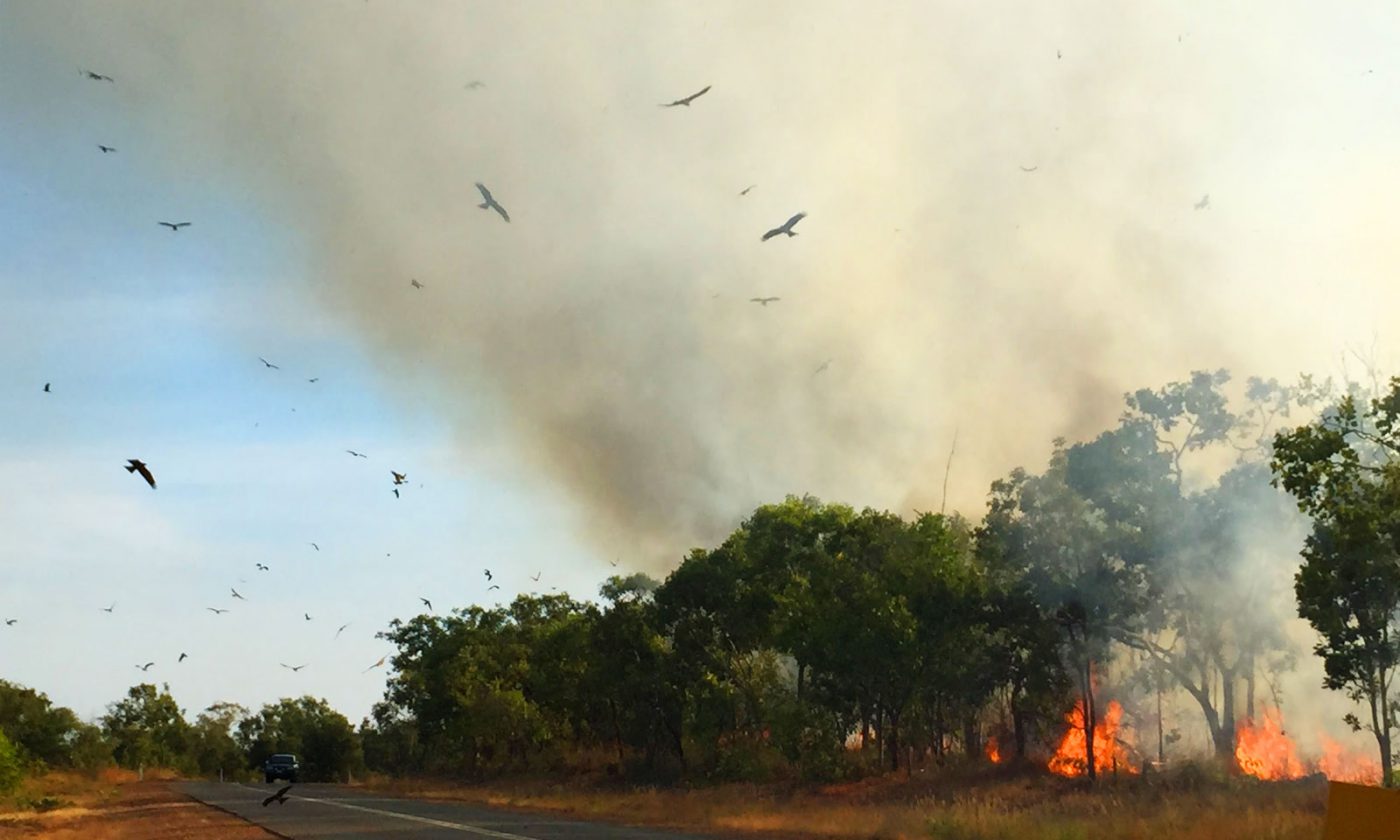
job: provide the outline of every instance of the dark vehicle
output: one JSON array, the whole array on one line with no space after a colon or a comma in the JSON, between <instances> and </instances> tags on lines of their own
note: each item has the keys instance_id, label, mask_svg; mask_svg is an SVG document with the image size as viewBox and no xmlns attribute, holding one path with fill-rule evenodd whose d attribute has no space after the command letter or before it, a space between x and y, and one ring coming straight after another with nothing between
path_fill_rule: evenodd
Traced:
<instances>
[{"instance_id":1,"label":"dark vehicle","mask_svg":"<svg viewBox=\"0 0 1400 840\"><path fill-rule=\"evenodd\" d=\"M297 780L299 765L294 754L275 754L268 758L264 765L265 782L270 783L278 779L284 779L295 784Z\"/></svg>"}]
</instances>

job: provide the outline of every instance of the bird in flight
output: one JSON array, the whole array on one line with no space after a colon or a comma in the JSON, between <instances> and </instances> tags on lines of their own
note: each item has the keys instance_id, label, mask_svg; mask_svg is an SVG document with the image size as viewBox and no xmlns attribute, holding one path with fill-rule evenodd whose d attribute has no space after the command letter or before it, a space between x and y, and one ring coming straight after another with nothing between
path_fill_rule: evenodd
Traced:
<instances>
[{"instance_id":1,"label":"bird in flight","mask_svg":"<svg viewBox=\"0 0 1400 840\"><path fill-rule=\"evenodd\" d=\"M311 383L313 384L318 382L319 381L319 377L308 378L306 382Z\"/></svg>"},{"instance_id":2,"label":"bird in flight","mask_svg":"<svg viewBox=\"0 0 1400 840\"><path fill-rule=\"evenodd\" d=\"M799 212L786 221L783 225L768 231L762 236L761 241L766 241L771 238L781 234L785 234L789 237L797 236L796 232L792 230L793 226L807 215L805 212Z\"/></svg>"},{"instance_id":3,"label":"bird in flight","mask_svg":"<svg viewBox=\"0 0 1400 840\"><path fill-rule=\"evenodd\" d=\"M401 498L400 493L397 487L396 487L392 489L392 491L396 498Z\"/></svg>"},{"instance_id":4,"label":"bird in flight","mask_svg":"<svg viewBox=\"0 0 1400 840\"><path fill-rule=\"evenodd\" d=\"M815 369L812 375L815 376L827 370L832 360L828 359Z\"/></svg>"},{"instance_id":5,"label":"bird in flight","mask_svg":"<svg viewBox=\"0 0 1400 840\"><path fill-rule=\"evenodd\" d=\"M424 288L424 284L415 279L411 279L411 286L416 289L420 289Z\"/></svg>"},{"instance_id":6,"label":"bird in flight","mask_svg":"<svg viewBox=\"0 0 1400 840\"><path fill-rule=\"evenodd\" d=\"M182 652L177 660L177 664L184 661L188 657L187 653Z\"/></svg>"},{"instance_id":7,"label":"bird in flight","mask_svg":"<svg viewBox=\"0 0 1400 840\"><path fill-rule=\"evenodd\" d=\"M471 90L479 89L485 87L484 83L478 80L473 80L465 85L465 89L473 89Z\"/></svg>"},{"instance_id":8,"label":"bird in flight","mask_svg":"<svg viewBox=\"0 0 1400 840\"><path fill-rule=\"evenodd\" d=\"M47 382L44 384L43 391L45 393L51 393L51 383Z\"/></svg>"},{"instance_id":9,"label":"bird in flight","mask_svg":"<svg viewBox=\"0 0 1400 840\"><path fill-rule=\"evenodd\" d=\"M746 196L751 190L757 186L756 184L753 184L740 191L739 196Z\"/></svg>"},{"instance_id":10,"label":"bird in flight","mask_svg":"<svg viewBox=\"0 0 1400 840\"><path fill-rule=\"evenodd\" d=\"M537 582L539 581L541 574L542 573L536 573L535 575L531 577L531 580Z\"/></svg>"},{"instance_id":11,"label":"bird in flight","mask_svg":"<svg viewBox=\"0 0 1400 840\"><path fill-rule=\"evenodd\" d=\"M112 77L87 70L80 69L80 74L91 80L114 82L115 81Z\"/></svg>"},{"instance_id":12,"label":"bird in flight","mask_svg":"<svg viewBox=\"0 0 1400 840\"><path fill-rule=\"evenodd\" d=\"M394 485L400 485L406 483L406 474L401 473L391 470L391 474L394 476Z\"/></svg>"},{"instance_id":13,"label":"bird in flight","mask_svg":"<svg viewBox=\"0 0 1400 840\"><path fill-rule=\"evenodd\" d=\"M142 665L138 665L134 667L136 667L144 672L148 671L148 669L154 665L154 662L149 662Z\"/></svg>"},{"instance_id":14,"label":"bird in flight","mask_svg":"<svg viewBox=\"0 0 1400 840\"><path fill-rule=\"evenodd\" d=\"M279 366L269 362L262 357L258 357L259 361L264 364L266 368L272 369L276 369L280 370Z\"/></svg>"},{"instance_id":15,"label":"bird in flight","mask_svg":"<svg viewBox=\"0 0 1400 840\"><path fill-rule=\"evenodd\" d=\"M258 570L263 571L267 571L271 569L268 566L259 562L256 562L255 565Z\"/></svg>"},{"instance_id":16,"label":"bird in flight","mask_svg":"<svg viewBox=\"0 0 1400 840\"><path fill-rule=\"evenodd\" d=\"M495 590L499 590L501 586L494 584L492 584L492 585L488 587L487 591Z\"/></svg>"},{"instance_id":17,"label":"bird in flight","mask_svg":"<svg viewBox=\"0 0 1400 840\"><path fill-rule=\"evenodd\" d=\"M754 302L766 307L769 303L781 300L779 297L756 297L750 299L750 302Z\"/></svg>"},{"instance_id":18,"label":"bird in flight","mask_svg":"<svg viewBox=\"0 0 1400 840\"><path fill-rule=\"evenodd\" d=\"M690 106L693 101L706 93L712 88L708 85L695 93L683 98L667 103L660 104L660 107Z\"/></svg>"},{"instance_id":19,"label":"bird in flight","mask_svg":"<svg viewBox=\"0 0 1400 840\"><path fill-rule=\"evenodd\" d=\"M157 224L168 227L174 232L178 232L183 227L190 226L191 222L184 222L174 223L162 221Z\"/></svg>"},{"instance_id":20,"label":"bird in flight","mask_svg":"<svg viewBox=\"0 0 1400 840\"><path fill-rule=\"evenodd\" d=\"M475 185L480 192L484 200L482 204L476 205L482 209L495 209L506 222L510 223L510 218L505 208L498 203L484 184L476 181Z\"/></svg>"},{"instance_id":21,"label":"bird in flight","mask_svg":"<svg viewBox=\"0 0 1400 840\"><path fill-rule=\"evenodd\" d=\"M98 144L99 150L104 154L105 154L117 151L116 147L105 146L107 145Z\"/></svg>"},{"instance_id":22,"label":"bird in flight","mask_svg":"<svg viewBox=\"0 0 1400 840\"><path fill-rule=\"evenodd\" d=\"M616 567L619 565L618 561L614 560L616 561L610 561L610 566L612 567Z\"/></svg>"},{"instance_id":23,"label":"bird in flight","mask_svg":"<svg viewBox=\"0 0 1400 840\"><path fill-rule=\"evenodd\" d=\"M311 621L312 617L308 613L304 613L304 619L307 621Z\"/></svg>"},{"instance_id":24,"label":"bird in flight","mask_svg":"<svg viewBox=\"0 0 1400 840\"><path fill-rule=\"evenodd\" d=\"M279 790L275 793L262 800L262 804L265 808L275 801L280 805L287 801L287 793L293 788L290 784Z\"/></svg>"},{"instance_id":25,"label":"bird in flight","mask_svg":"<svg viewBox=\"0 0 1400 840\"><path fill-rule=\"evenodd\" d=\"M1207 209L1209 205L1209 194L1205 194L1194 206L1194 209L1198 210Z\"/></svg>"},{"instance_id":26,"label":"bird in flight","mask_svg":"<svg viewBox=\"0 0 1400 840\"><path fill-rule=\"evenodd\" d=\"M377 662L365 669L364 673L375 668L383 666L388 656L385 656L380 658Z\"/></svg>"},{"instance_id":27,"label":"bird in flight","mask_svg":"<svg viewBox=\"0 0 1400 840\"><path fill-rule=\"evenodd\" d=\"M298 672L302 669L306 667L306 663L298 666L291 666L284 663L278 663L283 667L288 669L294 672Z\"/></svg>"},{"instance_id":28,"label":"bird in flight","mask_svg":"<svg viewBox=\"0 0 1400 840\"><path fill-rule=\"evenodd\" d=\"M11 626L15 625L18 621L18 619L5 619L5 626Z\"/></svg>"},{"instance_id":29,"label":"bird in flight","mask_svg":"<svg viewBox=\"0 0 1400 840\"><path fill-rule=\"evenodd\" d=\"M493 576L492 572L488 569L484 569L483 571L486 578L489 581L493 580Z\"/></svg>"},{"instance_id":30,"label":"bird in flight","mask_svg":"<svg viewBox=\"0 0 1400 840\"><path fill-rule=\"evenodd\" d=\"M152 489L156 489L156 482L147 464L137 459L129 459L128 463L124 468L130 473L134 473L139 472L143 479L149 484Z\"/></svg>"},{"instance_id":31,"label":"bird in flight","mask_svg":"<svg viewBox=\"0 0 1400 840\"><path fill-rule=\"evenodd\" d=\"M347 449L345 451L355 457L363 458L367 458L367 455L356 451Z\"/></svg>"},{"instance_id":32,"label":"bird in flight","mask_svg":"<svg viewBox=\"0 0 1400 840\"><path fill-rule=\"evenodd\" d=\"M420 601L426 606L429 611L433 610L432 604L430 600L422 597L420 597Z\"/></svg>"},{"instance_id":33,"label":"bird in flight","mask_svg":"<svg viewBox=\"0 0 1400 840\"><path fill-rule=\"evenodd\" d=\"M231 588L231 594L233 598L241 600L247 600L243 596L236 591L236 589Z\"/></svg>"},{"instance_id":34,"label":"bird in flight","mask_svg":"<svg viewBox=\"0 0 1400 840\"><path fill-rule=\"evenodd\" d=\"M111 606L102 609L102 611L109 613L113 613L115 605L115 601Z\"/></svg>"},{"instance_id":35,"label":"bird in flight","mask_svg":"<svg viewBox=\"0 0 1400 840\"><path fill-rule=\"evenodd\" d=\"M320 550L318 543L312 542L307 543L312 546L315 550L319 552Z\"/></svg>"},{"instance_id":36,"label":"bird in flight","mask_svg":"<svg viewBox=\"0 0 1400 840\"><path fill-rule=\"evenodd\" d=\"M1020 166L1018 167L1022 172L1029 173L1034 172L1038 170L1038 165L1030 167Z\"/></svg>"},{"instance_id":37,"label":"bird in flight","mask_svg":"<svg viewBox=\"0 0 1400 840\"><path fill-rule=\"evenodd\" d=\"M337 630L334 638L338 639L339 635L346 629L351 625L348 623L340 626Z\"/></svg>"},{"instance_id":38,"label":"bird in flight","mask_svg":"<svg viewBox=\"0 0 1400 840\"><path fill-rule=\"evenodd\" d=\"M230 611L227 609L223 609L212 607L206 607L207 610L212 612L217 615L225 613Z\"/></svg>"}]
</instances>

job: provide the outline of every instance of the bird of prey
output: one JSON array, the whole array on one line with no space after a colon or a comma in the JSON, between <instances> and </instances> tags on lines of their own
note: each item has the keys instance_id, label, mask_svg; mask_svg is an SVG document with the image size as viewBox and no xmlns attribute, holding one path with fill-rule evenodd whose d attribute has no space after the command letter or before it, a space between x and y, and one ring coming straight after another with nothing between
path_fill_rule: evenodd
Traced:
<instances>
[{"instance_id":1,"label":"bird of prey","mask_svg":"<svg viewBox=\"0 0 1400 840\"><path fill-rule=\"evenodd\" d=\"M355 457L363 458L367 458L367 455L356 451L347 449L345 451Z\"/></svg>"},{"instance_id":2,"label":"bird of prey","mask_svg":"<svg viewBox=\"0 0 1400 840\"><path fill-rule=\"evenodd\" d=\"M147 464L137 459L129 459L128 464L124 467L130 473L134 473L139 472L143 479L149 484L152 489L156 488L157 484Z\"/></svg>"},{"instance_id":3,"label":"bird of prey","mask_svg":"<svg viewBox=\"0 0 1400 840\"><path fill-rule=\"evenodd\" d=\"M312 620L312 617L308 614L310 613L304 613L304 618L307 622L308 621Z\"/></svg>"},{"instance_id":4,"label":"bird of prey","mask_svg":"<svg viewBox=\"0 0 1400 840\"><path fill-rule=\"evenodd\" d=\"M476 205L482 209L493 209L497 211L506 222L510 223L510 218L507 212L493 197L490 192L484 184L476 181L475 185L480 192L484 200L482 204Z\"/></svg>"},{"instance_id":5,"label":"bird of prey","mask_svg":"<svg viewBox=\"0 0 1400 840\"><path fill-rule=\"evenodd\" d=\"M1207 209L1209 205L1209 194L1205 194L1193 207L1197 210Z\"/></svg>"},{"instance_id":6,"label":"bird of prey","mask_svg":"<svg viewBox=\"0 0 1400 840\"><path fill-rule=\"evenodd\" d=\"M212 612L217 615L225 613L230 611L228 609L224 609L211 607L206 607L207 610Z\"/></svg>"},{"instance_id":7,"label":"bird of prey","mask_svg":"<svg viewBox=\"0 0 1400 840\"><path fill-rule=\"evenodd\" d=\"M660 107L690 106L693 101L706 93L712 88L709 84L701 90L686 97L667 103L660 104Z\"/></svg>"},{"instance_id":8,"label":"bird of prey","mask_svg":"<svg viewBox=\"0 0 1400 840\"><path fill-rule=\"evenodd\" d=\"M338 639L344 629L346 629L351 625L348 623L340 626L337 630L334 638Z\"/></svg>"},{"instance_id":9,"label":"bird of prey","mask_svg":"<svg viewBox=\"0 0 1400 840\"><path fill-rule=\"evenodd\" d=\"M258 570L263 571L267 571L271 569L268 566L259 562L255 563L255 565Z\"/></svg>"},{"instance_id":10,"label":"bird of prey","mask_svg":"<svg viewBox=\"0 0 1400 840\"><path fill-rule=\"evenodd\" d=\"M177 660L177 664L184 661L188 657L187 653L182 652Z\"/></svg>"},{"instance_id":11,"label":"bird of prey","mask_svg":"<svg viewBox=\"0 0 1400 840\"><path fill-rule=\"evenodd\" d=\"M1038 165L1030 167L1020 166L1018 167L1021 171L1026 173L1030 173L1034 172L1038 170Z\"/></svg>"},{"instance_id":12,"label":"bird of prey","mask_svg":"<svg viewBox=\"0 0 1400 840\"><path fill-rule=\"evenodd\" d=\"M395 486L395 488L391 489L396 498L401 498L399 490Z\"/></svg>"},{"instance_id":13,"label":"bird of prey","mask_svg":"<svg viewBox=\"0 0 1400 840\"><path fill-rule=\"evenodd\" d=\"M247 600L243 596L236 591L236 589L231 588L231 594L233 598L241 600Z\"/></svg>"},{"instance_id":14,"label":"bird of prey","mask_svg":"<svg viewBox=\"0 0 1400 840\"><path fill-rule=\"evenodd\" d=\"M293 788L290 784L279 790L275 793L262 800L262 804L265 808L275 801L280 805L287 801L287 793Z\"/></svg>"},{"instance_id":15,"label":"bird of prey","mask_svg":"<svg viewBox=\"0 0 1400 840\"><path fill-rule=\"evenodd\" d=\"M492 572L488 569L484 569L483 571L486 578L489 581L493 580L493 576Z\"/></svg>"},{"instance_id":16,"label":"bird of prey","mask_svg":"<svg viewBox=\"0 0 1400 840\"><path fill-rule=\"evenodd\" d=\"M424 288L424 284L423 284L415 279L411 279L411 286L416 289L420 289Z\"/></svg>"},{"instance_id":17,"label":"bird of prey","mask_svg":"<svg viewBox=\"0 0 1400 840\"><path fill-rule=\"evenodd\" d=\"M822 363L819 367L815 369L812 375L815 376L827 370L832 360L828 359Z\"/></svg>"},{"instance_id":18,"label":"bird of prey","mask_svg":"<svg viewBox=\"0 0 1400 840\"><path fill-rule=\"evenodd\" d=\"M102 611L109 613L113 613L115 605L115 601L112 605L106 608L102 608Z\"/></svg>"},{"instance_id":19,"label":"bird of prey","mask_svg":"<svg viewBox=\"0 0 1400 840\"><path fill-rule=\"evenodd\" d=\"M401 473L391 470L391 474L394 476L394 485L400 485L406 483L406 474Z\"/></svg>"},{"instance_id":20,"label":"bird of prey","mask_svg":"<svg viewBox=\"0 0 1400 840\"><path fill-rule=\"evenodd\" d=\"M762 236L761 241L766 241L771 238L781 234L785 234L789 237L797 236L796 232L792 230L793 226L807 215L805 212L799 212L786 221L783 225L768 231Z\"/></svg>"},{"instance_id":21,"label":"bird of prey","mask_svg":"<svg viewBox=\"0 0 1400 840\"><path fill-rule=\"evenodd\" d=\"M420 597L420 601L426 606L429 611L433 610L432 604L430 600L426 598Z\"/></svg>"},{"instance_id":22,"label":"bird of prey","mask_svg":"<svg viewBox=\"0 0 1400 840\"><path fill-rule=\"evenodd\" d=\"M105 154L117 151L118 150L114 147L107 146L102 144L98 144L98 149L104 154Z\"/></svg>"},{"instance_id":23,"label":"bird of prey","mask_svg":"<svg viewBox=\"0 0 1400 840\"><path fill-rule=\"evenodd\" d=\"M473 80L465 85L465 89L473 89L471 90L479 89L485 87L484 83L478 80Z\"/></svg>"},{"instance_id":24,"label":"bird of prey","mask_svg":"<svg viewBox=\"0 0 1400 840\"><path fill-rule=\"evenodd\" d=\"M273 369L277 369L281 370L279 366L269 362L262 357L258 357L259 361L264 364L266 368Z\"/></svg>"},{"instance_id":25,"label":"bird of prey","mask_svg":"<svg viewBox=\"0 0 1400 840\"><path fill-rule=\"evenodd\" d=\"M741 196L746 196L751 190L757 186L756 184L753 184L740 191L738 195Z\"/></svg>"},{"instance_id":26,"label":"bird of prey","mask_svg":"<svg viewBox=\"0 0 1400 840\"><path fill-rule=\"evenodd\" d=\"M365 669L362 673L364 673L375 668L383 666L388 656L385 656L380 658L377 662Z\"/></svg>"},{"instance_id":27,"label":"bird of prey","mask_svg":"<svg viewBox=\"0 0 1400 840\"><path fill-rule=\"evenodd\" d=\"M46 382L43 388L43 393L51 393L51 382Z\"/></svg>"},{"instance_id":28,"label":"bird of prey","mask_svg":"<svg viewBox=\"0 0 1400 840\"><path fill-rule=\"evenodd\" d=\"M152 662L149 662L142 665L136 665L137 668L145 672L156 663Z\"/></svg>"},{"instance_id":29,"label":"bird of prey","mask_svg":"<svg viewBox=\"0 0 1400 840\"><path fill-rule=\"evenodd\" d=\"M315 550L319 552L320 551L318 543L312 542L307 543L312 546Z\"/></svg>"},{"instance_id":30,"label":"bird of prey","mask_svg":"<svg viewBox=\"0 0 1400 840\"><path fill-rule=\"evenodd\" d=\"M765 307L770 303L779 301L782 298L776 297L756 297L750 299L750 302L758 303Z\"/></svg>"},{"instance_id":31,"label":"bird of prey","mask_svg":"<svg viewBox=\"0 0 1400 840\"><path fill-rule=\"evenodd\" d=\"M1056 54L1057 60L1062 58L1062 54L1061 50L1057 49Z\"/></svg>"},{"instance_id":32,"label":"bird of prey","mask_svg":"<svg viewBox=\"0 0 1400 840\"><path fill-rule=\"evenodd\" d=\"M616 567L619 565L618 561L614 560L616 561L610 561L610 566L612 567Z\"/></svg>"},{"instance_id":33,"label":"bird of prey","mask_svg":"<svg viewBox=\"0 0 1400 840\"><path fill-rule=\"evenodd\" d=\"M178 232L179 229L190 225L190 222L184 222L174 223L162 221L157 224L168 227L174 232Z\"/></svg>"},{"instance_id":34,"label":"bird of prey","mask_svg":"<svg viewBox=\"0 0 1400 840\"><path fill-rule=\"evenodd\" d=\"M11 626L15 625L18 621L18 619L5 619L5 626Z\"/></svg>"},{"instance_id":35,"label":"bird of prey","mask_svg":"<svg viewBox=\"0 0 1400 840\"><path fill-rule=\"evenodd\" d=\"M501 586L494 584L492 584L492 585L488 587L487 591L495 590L499 590Z\"/></svg>"},{"instance_id":36,"label":"bird of prey","mask_svg":"<svg viewBox=\"0 0 1400 840\"><path fill-rule=\"evenodd\" d=\"M112 77L87 70L80 69L80 74L91 80L114 82Z\"/></svg>"},{"instance_id":37,"label":"bird of prey","mask_svg":"<svg viewBox=\"0 0 1400 840\"><path fill-rule=\"evenodd\" d=\"M531 580L537 582L539 581L541 574L542 573L536 573L535 575L531 577Z\"/></svg>"},{"instance_id":38,"label":"bird of prey","mask_svg":"<svg viewBox=\"0 0 1400 840\"><path fill-rule=\"evenodd\" d=\"M284 663L279 663L281 666L294 672L298 672L302 669L306 667L306 663L298 666L291 666Z\"/></svg>"},{"instance_id":39,"label":"bird of prey","mask_svg":"<svg viewBox=\"0 0 1400 840\"><path fill-rule=\"evenodd\" d=\"M319 377L313 377L315 378L311 378L307 379L308 383L312 383L313 384L318 382L319 381Z\"/></svg>"}]
</instances>

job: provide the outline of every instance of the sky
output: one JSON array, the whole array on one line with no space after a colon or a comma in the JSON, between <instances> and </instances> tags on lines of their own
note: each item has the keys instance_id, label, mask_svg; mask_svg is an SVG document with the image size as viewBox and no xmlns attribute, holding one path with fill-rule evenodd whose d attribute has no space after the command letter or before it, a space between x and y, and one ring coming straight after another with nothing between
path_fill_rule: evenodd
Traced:
<instances>
[{"instance_id":1,"label":"sky","mask_svg":"<svg viewBox=\"0 0 1400 840\"><path fill-rule=\"evenodd\" d=\"M691 547L718 543L754 506L797 492L904 513L943 506L943 474L956 435L946 506L978 519L989 483L1017 465L1040 469L1055 437L1084 440L1114 423L1125 393L1223 366L1238 375L1339 374L1349 353L1391 369L1397 344L1383 329L1400 303L1391 223L1400 208L1399 18L1391 4L1174 3L522 2L0 3L0 410L0 615L0 677L36 687L90 717L140 678L167 683L191 714L217 700L256 705L305 692L325 697L356 722L383 693L383 672L363 670L392 649L374 634L432 601L438 611L554 588L588 599L614 570L665 575ZM158 490L121 469L129 457L151 464ZM475 207L485 182L512 219ZM795 238L759 236L801 210ZM709 86L689 107L657 107ZM409 474L396 499L389 470Z\"/></svg>"}]
</instances>

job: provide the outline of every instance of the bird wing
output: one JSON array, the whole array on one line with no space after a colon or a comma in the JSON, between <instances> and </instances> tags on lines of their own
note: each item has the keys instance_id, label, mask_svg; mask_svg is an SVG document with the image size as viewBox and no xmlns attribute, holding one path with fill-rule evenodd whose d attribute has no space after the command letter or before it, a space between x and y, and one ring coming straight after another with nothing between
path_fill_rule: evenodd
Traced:
<instances>
[{"instance_id":1,"label":"bird wing","mask_svg":"<svg viewBox=\"0 0 1400 840\"><path fill-rule=\"evenodd\" d=\"M510 222L510 218L507 212L503 206L493 200L491 202L492 207L499 213L506 222Z\"/></svg>"},{"instance_id":2,"label":"bird wing","mask_svg":"<svg viewBox=\"0 0 1400 840\"><path fill-rule=\"evenodd\" d=\"M688 103L698 98L706 93L712 88L709 84L706 87L686 98L684 101Z\"/></svg>"},{"instance_id":3,"label":"bird wing","mask_svg":"<svg viewBox=\"0 0 1400 840\"><path fill-rule=\"evenodd\" d=\"M142 463L137 463L136 469L153 490L157 485L152 473L146 465Z\"/></svg>"},{"instance_id":4,"label":"bird wing","mask_svg":"<svg viewBox=\"0 0 1400 840\"><path fill-rule=\"evenodd\" d=\"M790 218L783 226L784 229L789 229L802 219L807 215L805 212L799 212Z\"/></svg>"},{"instance_id":5,"label":"bird wing","mask_svg":"<svg viewBox=\"0 0 1400 840\"><path fill-rule=\"evenodd\" d=\"M781 227L775 228L768 231L762 236L761 241L766 241L775 236L782 234L785 230Z\"/></svg>"},{"instance_id":6,"label":"bird wing","mask_svg":"<svg viewBox=\"0 0 1400 840\"><path fill-rule=\"evenodd\" d=\"M494 203L494 200L490 192L484 184L480 182L476 182L475 185L488 205Z\"/></svg>"}]
</instances>

